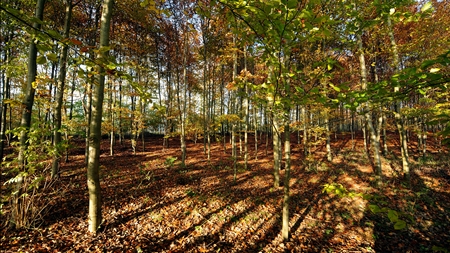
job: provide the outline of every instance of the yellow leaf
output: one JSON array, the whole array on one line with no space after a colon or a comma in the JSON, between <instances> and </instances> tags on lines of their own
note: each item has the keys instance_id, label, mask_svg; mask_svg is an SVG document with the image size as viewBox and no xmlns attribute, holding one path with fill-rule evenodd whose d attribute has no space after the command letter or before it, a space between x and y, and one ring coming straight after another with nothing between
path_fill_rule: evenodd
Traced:
<instances>
[{"instance_id":1,"label":"yellow leaf","mask_svg":"<svg viewBox=\"0 0 450 253\"><path fill-rule=\"evenodd\" d=\"M430 73L435 73L440 71L440 68L432 68L431 70L430 68Z\"/></svg>"}]
</instances>

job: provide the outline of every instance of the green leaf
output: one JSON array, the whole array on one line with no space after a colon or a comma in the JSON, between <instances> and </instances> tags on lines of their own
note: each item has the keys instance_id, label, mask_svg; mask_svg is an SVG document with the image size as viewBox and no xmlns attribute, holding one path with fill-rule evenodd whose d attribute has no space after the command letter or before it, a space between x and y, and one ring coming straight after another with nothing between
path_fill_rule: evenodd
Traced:
<instances>
[{"instance_id":1,"label":"green leaf","mask_svg":"<svg viewBox=\"0 0 450 253\"><path fill-rule=\"evenodd\" d=\"M381 210L378 205L371 204L370 206L369 204L369 209L374 213L376 214L377 213L381 212Z\"/></svg>"},{"instance_id":2,"label":"green leaf","mask_svg":"<svg viewBox=\"0 0 450 253\"><path fill-rule=\"evenodd\" d=\"M54 53L47 53L47 55L46 55L49 60L55 62L59 61L58 60L58 58L56 54Z\"/></svg>"},{"instance_id":3,"label":"green leaf","mask_svg":"<svg viewBox=\"0 0 450 253\"><path fill-rule=\"evenodd\" d=\"M116 64L111 62L109 64L108 63L106 67L110 70L115 70L116 68Z\"/></svg>"},{"instance_id":4,"label":"green leaf","mask_svg":"<svg viewBox=\"0 0 450 253\"><path fill-rule=\"evenodd\" d=\"M406 226L406 222L402 220L398 220L394 225L394 229L399 230L401 230L405 228Z\"/></svg>"},{"instance_id":5,"label":"green leaf","mask_svg":"<svg viewBox=\"0 0 450 253\"><path fill-rule=\"evenodd\" d=\"M448 250L442 247L441 247L434 245L432 248L433 251L436 252L443 252L445 253L450 252Z\"/></svg>"},{"instance_id":6,"label":"green leaf","mask_svg":"<svg viewBox=\"0 0 450 253\"><path fill-rule=\"evenodd\" d=\"M145 0L140 3L141 7L145 7L150 4L150 1L149 0Z\"/></svg>"},{"instance_id":7,"label":"green leaf","mask_svg":"<svg viewBox=\"0 0 450 253\"><path fill-rule=\"evenodd\" d=\"M37 49L41 52L45 52L53 50L52 49L52 47L46 44L36 44Z\"/></svg>"},{"instance_id":8,"label":"green leaf","mask_svg":"<svg viewBox=\"0 0 450 253\"><path fill-rule=\"evenodd\" d=\"M48 30L47 33L54 39L60 39L63 37L56 31L52 30Z\"/></svg>"},{"instance_id":9,"label":"green leaf","mask_svg":"<svg viewBox=\"0 0 450 253\"><path fill-rule=\"evenodd\" d=\"M428 2L424 4L421 9L421 12L425 12L431 9L429 8L432 8L432 3L430 2Z\"/></svg>"},{"instance_id":10,"label":"green leaf","mask_svg":"<svg viewBox=\"0 0 450 253\"><path fill-rule=\"evenodd\" d=\"M388 217L391 222L397 222L399 221L398 217L398 213L394 210L389 210L388 213Z\"/></svg>"},{"instance_id":11,"label":"green leaf","mask_svg":"<svg viewBox=\"0 0 450 253\"><path fill-rule=\"evenodd\" d=\"M47 62L46 57L41 55L42 56L38 56L36 60L36 63L39 64L45 64Z\"/></svg>"},{"instance_id":12,"label":"green leaf","mask_svg":"<svg viewBox=\"0 0 450 253\"><path fill-rule=\"evenodd\" d=\"M319 93L319 88L315 87L313 88L312 88L310 92L313 94L315 94Z\"/></svg>"},{"instance_id":13,"label":"green leaf","mask_svg":"<svg viewBox=\"0 0 450 253\"><path fill-rule=\"evenodd\" d=\"M342 90L340 88L330 83L330 85L335 91L339 92Z\"/></svg>"},{"instance_id":14,"label":"green leaf","mask_svg":"<svg viewBox=\"0 0 450 253\"><path fill-rule=\"evenodd\" d=\"M111 50L111 47L109 46L103 46L99 49L99 53L101 53L102 54L107 52Z\"/></svg>"}]
</instances>

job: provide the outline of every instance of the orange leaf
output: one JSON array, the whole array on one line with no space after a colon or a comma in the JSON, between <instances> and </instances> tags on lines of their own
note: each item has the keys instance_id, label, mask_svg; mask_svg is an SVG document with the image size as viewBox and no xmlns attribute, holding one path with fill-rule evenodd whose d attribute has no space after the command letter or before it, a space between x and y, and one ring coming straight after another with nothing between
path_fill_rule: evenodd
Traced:
<instances>
[{"instance_id":1,"label":"orange leaf","mask_svg":"<svg viewBox=\"0 0 450 253\"><path fill-rule=\"evenodd\" d=\"M81 46L82 44L82 42L76 39L70 39L70 42L74 44L75 45Z\"/></svg>"}]
</instances>

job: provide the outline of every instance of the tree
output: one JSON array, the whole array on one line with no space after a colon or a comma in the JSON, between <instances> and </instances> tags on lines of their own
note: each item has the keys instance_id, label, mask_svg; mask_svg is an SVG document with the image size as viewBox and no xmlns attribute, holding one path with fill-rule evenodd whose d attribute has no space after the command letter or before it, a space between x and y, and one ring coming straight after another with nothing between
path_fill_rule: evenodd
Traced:
<instances>
[{"instance_id":1,"label":"tree","mask_svg":"<svg viewBox=\"0 0 450 253\"><path fill-rule=\"evenodd\" d=\"M286 137L284 141L285 163L285 169L282 223L282 236L285 241L289 240L289 208L290 194L289 190L290 174L290 112L295 102L305 101L310 94L293 95L297 89L292 85L298 75L296 67L292 62L293 49L297 47L302 39L314 41L318 38L323 37L328 33L325 28L328 19L326 16L314 17L313 12L314 4L309 4L305 2L289 1L219 1L230 10L231 21L238 17L252 32L252 36L245 35L249 43L261 50L263 58L269 69L268 78L264 84L253 88L261 94L271 111L274 140L274 174L276 183L278 170L278 164L282 151L278 147L283 131ZM300 86L297 91L303 90ZM309 25L302 26L305 22ZM301 99L294 99L301 96Z\"/></svg>"},{"instance_id":2,"label":"tree","mask_svg":"<svg viewBox=\"0 0 450 253\"><path fill-rule=\"evenodd\" d=\"M102 6L100 34L100 40L97 58L98 66L98 84L95 83L92 98L92 118L90 124L89 147L89 157L87 171L87 182L89 194L89 224L88 231L95 234L102 222L101 205L101 193L99 173L100 149L101 134L102 112L106 71L106 66L109 47L110 24L114 2L114 0L104 0Z\"/></svg>"},{"instance_id":3,"label":"tree","mask_svg":"<svg viewBox=\"0 0 450 253\"><path fill-rule=\"evenodd\" d=\"M59 61L60 70L59 72L57 84L56 103L54 112L55 114L54 141L54 145L56 153L52 166L52 171L51 173L53 178L57 177L59 172L59 165L63 150L61 146L62 142L61 138L62 138L61 130L62 122L62 109L64 93L65 82L67 69L68 49L68 44L63 44ZM64 26L63 38L67 40L69 38L70 30L70 26L72 17L72 13L73 5L72 0L66 0L66 14Z\"/></svg>"},{"instance_id":4,"label":"tree","mask_svg":"<svg viewBox=\"0 0 450 253\"><path fill-rule=\"evenodd\" d=\"M25 174L27 160L26 155L28 144L28 132L31 126L32 115L35 91L34 84L37 74L37 42L32 38L29 48L28 65L28 72L26 85L23 102L24 107L22 112L20 140L20 148L18 158L19 166L21 169L16 181L17 183L14 203L15 207L12 215L13 222L18 226L16 219L21 212L19 203L19 199L22 192L22 186L26 173ZM35 17L37 21L33 23L33 29L39 30L41 26L41 22L43 19L45 0L38 0L36 4Z\"/></svg>"}]
</instances>

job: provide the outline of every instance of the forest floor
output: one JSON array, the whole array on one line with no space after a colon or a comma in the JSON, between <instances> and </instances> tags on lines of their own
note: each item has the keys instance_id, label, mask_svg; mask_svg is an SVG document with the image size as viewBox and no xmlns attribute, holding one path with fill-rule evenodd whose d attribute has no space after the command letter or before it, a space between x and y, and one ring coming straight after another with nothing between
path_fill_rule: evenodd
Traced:
<instances>
[{"instance_id":1,"label":"forest floor","mask_svg":"<svg viewBox=\"0 0 450 253\"><path fill-rule=\"evenodd\" d=\"M179 140L171 139L169 148L162 148L162 137L147 138L144 152L140 141L135 155L128 140L115 146L115 156L109 156L108 140L102 142L101 169L101 183L103 199L103 223L98 234L94 236L87 233L88 198L83 140L73 140L68 163L62 163L60 178L44 198L48 208L37 228L17 230L2 228L0 252L450 252L450 158L447 150L438 150L432 139L428 141L428 156L419 159L416 143L410 142L411 161L413 174L410 188L403 180L398 140L390 135L389 154L383 158L383 184L377 188L372 168L364 150L361 136L354 144L349 135L338 134L332 138L333 160L328 163L324 146L312 147L312 156L304 159L302 145L297 145L297 136L292 136L292 155L290 221L291 241L283 244L280 231L283 187L273 188L271 144L266 152L265 140L260 141L256 160L253 139L249 148L250 159L246 170L242 159L238 162L236 183L233 178L233 162L229 142L225 153L221 143L213 143L210 162L203 150L203 142L188 141L186 167L180 167Z\"/></svg>"}]
</instances>

